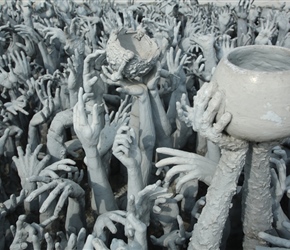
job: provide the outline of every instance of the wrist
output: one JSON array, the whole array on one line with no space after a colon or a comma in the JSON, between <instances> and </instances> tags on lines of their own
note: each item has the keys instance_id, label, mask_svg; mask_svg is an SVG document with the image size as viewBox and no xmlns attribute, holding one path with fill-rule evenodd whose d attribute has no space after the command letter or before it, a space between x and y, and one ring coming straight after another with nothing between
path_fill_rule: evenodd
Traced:
<instances>
[{"instance_id":1,"label":"wrist","mask_svg":"<svg viewBox=\"0 0 290 250\"><path fill-rule=\"evenodd\" d=\"M85 150L86 157L87 159L91 158L95 158L99 156L99 153L97 149L97 146L83 146L84 152Z\"/></svg>"},{"instance_id":2,"label":"wrist","mask_svg":"<svg viewBox=\"0 0 290 250\"><path fill-rule=\"evenodd\" d=\"M147 101L149 96L148 93L147 89L145 90L144 90L143 94L138 97L140 98L138 98L141 103L145 103Z\"/></svg>"},{"instance_id":3,"label":"wrist","mask_svg":"<svg viewBox=\"0 0 290 250\"><path fill-rule=\"evenodd\" d=\"M154 98L156 98L159 94L158 90L154 88L155 89L149 89L150 93L150 95Z\"/></svg>"}]
</instances>

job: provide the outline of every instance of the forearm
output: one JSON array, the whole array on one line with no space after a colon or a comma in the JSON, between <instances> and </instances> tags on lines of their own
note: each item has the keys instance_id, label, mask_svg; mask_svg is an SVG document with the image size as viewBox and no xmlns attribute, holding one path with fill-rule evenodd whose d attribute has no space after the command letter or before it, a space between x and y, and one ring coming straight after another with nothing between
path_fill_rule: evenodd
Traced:
<instances>
[{"instance_id":1,"label":"forearm","mask_svg":"<svg viewBox=\"0 0 290 250\"><path fill-rule=\"evenodd\" d=\"M142 156L141 169L143 179L143 183L145 187L147 185L149 176L151 172L152 162L153 148L154 150L156 136L155 131L152 114L150 101L150 97L146 91L139 99L140 128L139 143L140 148Z\"/></svg>"},{"instance_id":2,"label":"forearm","mask_svg":"<svg viewBox=\"0 0 290 250\"><path fill-rule=\"evenodd\" d=\"M272 148L278 144L277 142L265 142L263 143L254 143L250 144L251 162L245 165L244 172L245 179L243 191L242 210L243 222L244 240L243 245L245 249L250 249L258 243L261 245L266 245L266 241L261 241L258 236L258 232L269 230L272 228L273 217L272 204L272 198L270 189L271 179L270 164L269 160Z\"/></svg>"},{"instance_id":3,"label":"forearm","mask_svg":"<svg viewBox=\"0 0 290 250\"><path fill-rule=\"evenodd\" d=\"M132 168L128 169L128 180L127 197L127 201L129 201L129 197L133 196L132 195L136 198L138 194L138 192L142 190L144 186L143 183L140 166L133 166Z\"/></svg>"},{"instance_id":4,"label":"forearm","mask_svg":"<svg viewBox=\"0 0 290 250\"><path fill-rule=\"evenodd\" d=\"M212 69L216 67L217 65L216 51L215 51L213 43L212 46L209 47L204 50L205 67L204 70L203 77L207 80L208 77L211 76L212 72Z\"/></svg>"},{"instance_id":5,"label":"forearm","mask_svg":"<svg viewBox=\"0 0 290 250\"><path fill-rule=\"evenodd\" d=\"M47 149L49 153L51 156L51 162L55 162L61 159L65 158L66 153L66 149L64 143L64 139L65 132L64 134L65 129L72 126L73 124L73 113L72 109L67 109L56 114L53 120L48 131L47 138Z\"/></svg>"},{"instance_id":6,"label":"forearm","mask_svg":"<svg viewBox=\"0 0 290 250\"><path fill-rule=\"evenodd\" d=\"M151 103L152 109L152 113L156 135L156 142L158 147L171 147L172 145L171 139L170 136L172 132L172 129L169 121L167 118L166 111L165 113L164 107L157 90L150 90L150 94L149 92Z\"/></svg>"},{"instance_id":7,"label":"forearm","mask_svg":"<svg viewBox=\"0 0 290 250\"><path fill-rule=\"evenodd\" d=\"M52 74L53 74L56 69L54 66L53 61L48 53L47 49L43 41L39 41L38 43L38 47L42 56L42 59L45 67L51 75Z\"/></svg>"},{"instance_id":8,"label":"forearm","mask_svg":"<svg viewBox=\"0 0 290 250\"><path fill-rule=\"evenodd\" d=\"M37 127L30 125L29 124L28 135L28 144L32 145L31 146L31 150L34 151L36 147L40 144L41 140L40 142L40 135Z\"/></svg>"},{"instance_id":9,"label":"forearm","mask_svg":"<svg viewBox=\"0 0 290 250\"><path fill-rule=\"evenodd\" d=\"M73 89L69 89L69 98L70 108L73 108L77 102L78 100L78 88L77 90Z\"/></svg>"},{"instance_id":10,"label":"forearm","mask_svg":"<svg viewBox=\"0 0 290 250\"><path fill-rule=\"evenodd\" d=\"M167 119L168 119L170 123L172 128L175 128L175 121L177 116L176 105L176 101L180 101L182 93L180 96L179 93L176 93L176 89L171 95L170 98L167 113Z\"/></svg>"},{"instance_id":11,"label":"forearm","mask_svg":"<svg viewBox=\"0 0 290 250\"><path fill-rule=\"evenodd\" d=\"M280 29L279 29L277 41L278 41L280 46L284 45L283 44L282 42L283 42L285 37L288 32L284 30Z\"/></svg>"},{"instance_id":12,"label":"forearm","mask_svg":"<svg viewBox=\"0 0 290 250\"><path fill-rule=\"evenodd\" d=\"M84 224L85 222L85 217L83 212L85 209L85 202L84 197L79 200L79 201L73 198L68 198L68 204L66 216L65 227L68 233L70 228L75 228L77 233L78 232L79 232L81 228L85 226Z\"/></svg>"},{"instance_id":13,"label":"forearm","mask_svg":"<svg viewBox=\"0 0 290 250\"><path fill-rule=\"evenodd\" d=\"M105 169L103 169L101 159L98 152L96 148L84 147L85 152L86 156L86 162L88 170L88 181L93 193L92 204L92 208L100 214L104 213L108 211L116 210L118 209L113 193L107 177Z\"/></svg>"},{"instance_id":14,"label":"forearm","mask_svg":"<svg viewBox=\"0 0 290 250\"><path fill-rule=\"evenodd\" d=\"M182 120L181 122L179 118L177 118L176 123L177 124L177 128L176 130L171 136L173 144L173 148L178 149L179 149L183 148L186 143L188 138L192 133L193 132L191 127L187 127L187 126Z\"/></svg>"},{"instance_id":15,"label":"forearm","mask_svg":"<svg viewBox=\"0 0 290 250\"><path fill-rule=\"evenodd\" d=\"M218 249L221 241L224 227L228 216L229 210L233 195L236 193L237 183L239 176L244 165L247 151L247 148L236 151L223 150L222 155L211 184L206 195L206 204L202 211L197 224L195 225L190 245L191 249L203 249L214 250Z\"/></svg>"},{"instance_id":16,"label":"forearm","mask_svg":"<svg viewBox=\"0 0 290 250\"><path fill-rule=\"evenodd\" d=\"M239 46L243 45L241 43L241 39L243 34L246 35L248 31L248 28L247 19L238 18L237 23L237 30L238 46Z\"/></svg>"}]
</instances>

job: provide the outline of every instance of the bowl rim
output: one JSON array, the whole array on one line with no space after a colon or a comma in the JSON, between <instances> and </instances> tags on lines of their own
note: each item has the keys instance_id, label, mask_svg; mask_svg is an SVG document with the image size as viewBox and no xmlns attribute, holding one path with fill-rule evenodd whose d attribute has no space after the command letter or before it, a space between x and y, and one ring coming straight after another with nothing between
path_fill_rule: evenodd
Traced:
<instances>
[{"instance_id":1,"label":"bowl rim","mask_svg":"<svg viewBox=\"0 0 290 250\"><path fill-rule=\"evenodd\" d=\"M228 57L233 53L236 53L236 51L242 51L250 49L261 48L267 48L271 49L271 53L276 53L273 50L285 51L285 53L289 54L289 58L290 56L290 49L278 46L272 45L246 45L248 46L243 46L234 48L228 55L222 58L219 64L223 61L224 64L231 68L235 71L242 73L261 74L282 74L289 73L290 75L290 67L289 70L284 70L266 71L262 71L264 70L258 71L256 70L243 68L236 65L230 61Z\"/></svg>"}]
</instances>

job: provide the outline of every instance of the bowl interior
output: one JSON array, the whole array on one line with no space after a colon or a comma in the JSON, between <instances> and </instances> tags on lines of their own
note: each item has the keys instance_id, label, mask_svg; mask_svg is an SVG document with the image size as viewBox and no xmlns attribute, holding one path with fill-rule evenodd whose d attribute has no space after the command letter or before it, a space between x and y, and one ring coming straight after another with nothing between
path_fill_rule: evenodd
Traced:
<instances>
[{"instance_id":1,"label":"bowl interior","mask_svg":"<svg viewBox=\"0 0 290 250\"><path fill-rule=\"evenodd\" d=\"M140 40L136 38L136 34L120 34L118 35L118 39L119 41L121 46L127 50L129 50L144 60L151 59L153 54L156 52L156 46L154 46L154 43L148 41L147 38L150 39L149 37L145 37L146 35L143 36Z\"/></svg>"},{"instance_id":2,"label":"bowl interior","mask_svg":"<svg viewBox=\"0 0 290 250\"><path fill-rule=\"evenodd\" d=\"M248 47L243 47L236 49L230 53L227 58L229 62L238 67L243 69L255 71L266 72L272 72L285 71L290 70L290 51L278 47L272 46L246 46Z\"/></svg>"}]
</instances>

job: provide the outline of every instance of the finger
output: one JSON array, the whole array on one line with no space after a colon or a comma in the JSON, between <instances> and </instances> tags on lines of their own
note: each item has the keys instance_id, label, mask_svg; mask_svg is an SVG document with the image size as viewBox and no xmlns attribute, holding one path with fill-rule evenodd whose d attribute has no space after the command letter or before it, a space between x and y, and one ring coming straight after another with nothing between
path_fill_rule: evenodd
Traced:
<instances>
[{"instance_id":1,"label":"finger","mask_svg":"<svg viewBox=\"0 0 290 250\"><path fill-rule=\"evenodd\" d=\"M40 239L35 235L33 235L32 238L33 249L36 250L41 250L41 248Z\"/></svg>"},{"instance_id":2,"label":"finger","mask_svg":"<svg viewBox=\"0 0 290 250\"><path fill-rule=\"evenodd\" d=\"M30 202L42 193L54 187L55 187L56 183L54 182L50 182L52 183L45 184L32 192L30 194L25 200L25 201Z\"/></svg>"},{"instance_id":3,"label":"finger","mask_svg":"<svg viewBox=\"0 0 290 250\"><path fill-rule=\"evenodd\" d=\"M121 145L125 146L128 150L130 147L131 142L132 144L132 140L129 134L117 134L115 138L114 143L116 146Z\"/></svg>"},{"instance_id":4,"label":"finger","mask_svg":"<svg viewBox=\"0 0 290 250\"><path fill-rule=\"evenodd\" d=\"M211 174L205 176L200 174L200 171L196 170L192 171L190 171L190 172L179 179L176 184L176 192L179 193L181 192L183 186L187 183L188 183L193 180L199 180L203 182L207 185L209 186L211 183L213 176L214 172Z\"/></svg>"},{"instance_id":5,"label":"finger","mask_svg":"<svg viewBox=\"0 0 290 250\"><path fill-rule=\"evenodd\" d=\"M17 205L23 202L28 192L29 191L27 191L23 189L22 189L19 196L16 198L16 201Z\"/></svg>"},{"instance_id":6,"label":"finger","mask_svg":"<svg viewBox=\"0 0 290 250\"><path fill-rule=\"evenodd\" d=\"M130 137L132 141L131 140L131 144L136 145L137 145L137 141L135 132L133 128L130 128L129 133Z\"/></svg>"},{"instance_id":7,"label":"finger","mask_svg":"<svg viewBox=\"0 0 290 250\"><path fill-rule=\"evenodd\" d=\"M19 158L23 158L24 154L24 153L23 149L19 146L18 145L17 150Z\"/></svg>"},{"instance_id":8,"label":"finger","mask_svg":"<svg viewBox=\"0 0 290 250\"><path fill-rule=\"evenodd\" d=\"M128 222L129 222L134 229L135 231L135 237L136 241L141 243L142 242L146 239L146 235L145 233L147 228L145 224L139 220L131 213L129 213L127 217Z\"/></svg>"},{"instance_id":9,"label":"finger","mask_svg":"<svg viewBox=\"0 0 290 250\"><path fill-rule=\"evenodd\" d=\"M81 228L81 229L78 234L77 239L77 248L75 249L83 249L84 243L85 245L86 235L86 230L85 228Z\"/></svg>"},{"instance_id":10,"label":"finger","mask_svg":"<svg viewBox=\"0 0 290 250\"><path fill-rule=\"evenodd\" d=\"M173 177L177 175L178 174L186 172L191 171L195 168L191 166L193 165L178 165L176 166L175 166L168 170L165 177L164 181L169 183Z\"/></svg>"},{"instance_id":11,"label":"finger","mask_svg":"<svg viewBox=\"0 0 290 250\"><path fill-rule=\"evenodd\" d=\"M2 140L4 145L8 137L10 132L10 128L6 128L1 138L0 137L1 142Z\"/></svg>"},{"instance_id":12,"label":"finger","mask_svg":"<svg viewBox=\"0 0 290 250\"><path fill-rule=\"evenodd\" d=\"M83 92L84 94L83 88L80 88L78 95L77 112L77 114L79 118L78 124L79 122L82 125L88 125L88 122L85 110L85 106L84 101L85 103L84 96Z\"/></svg>"},{"instance_id":13,"label":"finger","mask_svg":"<svg viewBox=\"0 0 290 250\"><path fill-rule=\"evenodd\" d=\"M47 91L48 97L52 97L51 87L52 83L51 79L50 81L49 79L47 86Z\"/></svg>"},{"instance_id":14,"label":"finger","mask_svg":"<svg viewBox=\"0 0 290 250\"><path fill-rule=\"evenodd\" d=\"M105 227L109 229L108 230L112 233L115 234L117 233L117 229L115 225L111 219L107 218L105 218ZM109 216L112 217L114 216Z\"/></svg>"},{"instance_id":15,"label":"finger","mask_svg":"<svg viewBox=\"0 0 290 250\"><path fill-rule=\"evenodd\" d=\"M259 238L260 238L270 243L275 245L276 246L290 248L290 242L289 240L274 236L271 235L263 232L259 232L261 233L258 233Z\"/></svg>"},{"instance_id":16,"label":"finger","mask_svg":"<svg viewBox=\"0 0 290 250\"><path fill-rule=\"evenodd\" d=\"M179 231L180 237L184 238L186 235L184 225L184 223L181 216L179 215L177 216L177 220L179 227Z\"/></svg>"},{"instance_id":17,"label":"finger","mask_svg":"<svg viewBox=\"0 0 290 250\"><path fill-rule=\"evenodd\" d=\"M29 182L39 182L50 183L52 180L52 178L48 176L44 176L44 173L48 173L49 170L43 170L43 173L41 170L41 175L37 176L32 176L27 178ZM45 172L46 171L48 172Z\"/></svg>"},{"instance_id":18,"label":"finger","mask_svg":"<svg viewBox=\"0 0 290 250\"><path fill-rule=\"evenodd\" d=\"M31 154L31 148L30 144L27 144L26 147L26 152L24 158L25 158L26 166L29 166ZM33 155L36 159L37 155L35 157L35 152L34 150L34 155Z\"/></svg>"},{"instance_id":19,"label":"finger","mask_svg":"<svg viewBox=\"0 0 290 250\"><path fill-rule=\"evenodd\" d=\"M180 65L182 67L187 59L188 58L186 54L185 54L180 61L181 62L177 65Z\"/></svg>"},{"instance_id":20,"label":"finger","mask_svg":"<svg viewBox=\"0 0 290 250\"><path fill-rule=\"evenodd\" d=\"M174 62L176 68L177 67L180 65L182 65L180 61L180 57L182 52L181 49L178 49L176 54Z\"/></svg>"},{"instance_id":21,"label":"finger","mask_svg":"<svg viewBox=\"0 0 290 250\"><path fill-rule=\"evenodd\" d=\"M79 175L76 181L78 183L80 183L83 179L84 175L84 171L82 168L79 173Z\"/></svg>"},{"instance_id":22,"label":"finger","mask_svg":"<svg viewBox=\"0 0 290 250\"><path fill-rule=\"evenodd\" d=\"M17 231L21 231L20 230L24 229L26 222L25 224L26 216L27 215L20 215L18 218L17 222L16 223L16 227Z\"/></svg>"},{"instance_id":23,"label":"finger","mask_svg":"<svg viewBox=\"0 0 290 250\"><path fill-rule=\"evenodd\" d=\"M36 159L43 145L41 144L39 144L35 149L33 154ZM31 146L29 148L31 153ZM27 152L26 153L27 155Z\"/></svg>"},{"instance_id":24,"label":"finger","mask_svg":"<svg viewBox=\"0 0 290 250\"><path fill-rule=\"evenodd\" d=\"M63 183L59 183L49 194L45 201L43 203L39 211L41 213L47 212L46 211L47 209L52 202L52 201L56 199L58 195L62 192L66 184L64 181Z\"/></svg>"},{"instance_id":25,"label":"finger","mask_svg":"<svg viewBox=\"0 0 290 250\"><path fill-rule=\"evenodd\" d=\"M105 244L101 239L95 238L92 240L93 247L94 245L94 249L98 250L99 249L105 250L109 250Z\"/></svg>"},{"instance_id":26,"label":"finger","mask_svg":"<svg viewBox=\"0 0 290 250\"><path fill-rule=\"evenodd\" d=\"M10 230L11 232L13 237L15 238L16 234L16 227L13 225L10 226Z\"/></svg>"},{"instance_id":27,"label":"finger","mask_svg":"<svg viewBox=\"0 0 290 250\"><path fill-rule=\"evenodd\" d=\"M54 243L52 238L50 234L49 233L45 233L45 235L44 235L47 246L47 250L54 250Z\"/></svg>"},{"instance_id":28,"label":"finger","mask_svg":"<svg viewBox=\"0 0 290 250\"><path fill-rule=\"evenodd\" d=\"M203 160L201 159L205 158L197 154L186 152L181 150L175 149L164 147L159 147L161 148L157 148L156 151L157 153L162 154L173 156L186 158L193 159L198 159Z\"/></svg>"},{"instance_id":29,"label":"finger","mask_svg":"<svg viewBox=\"0 0 290 250\"><path fill-rule=\"evenodd\" d=\"M174 240L172 240L168 242L167 245L168 249L173 250L178 250L177 246L176 245Z\"/></svg>"},{"instance_id":30,"label":"finger","mask_svg":"<svg viewBox=\"0 0 290 250\"><path fill-rule=\"evenodd\" d=\"M273 152L275 154L279 156L285 161L287 160L287 155L286 151L280 148L276 148L278 149L274 149Z\"/></svg>"},{"instance_id":31,"label":"finger","mask_svg":"<svg viewBox=\"0 0 290 250\"><path fill-rule=\"evenodd\" d=\"M20 107L17 107L17 110L26 115L30 115L29 114L27 111Z\"/></svg>"},{"instance_id":32,"label":"finger","mask_svg":"<svg viewBox=\"0 0 290 250\"><path fill-rule=\"evenodd\" d=\"M77 240L77 236L73 233L72 232L69 238L68 243L67 245L68 249L76 249Z\"/></svg>"},{"instance_id":33,"label":"finger","mask_svg":"<svg viewBox=\"0 0 290 250\"><path fill-rule=\"evenodd\" d=\"M220 92L216 92L210 101L209 100L208 106L206 110L203 115L202 119L202 123L205 125L211 126L211 125L213 122L220 107L222 99L222 96Z\"/></svg>"},{"instance_id":34,"label":"finger","mask_svg":"<svg viewBox=\"0 0 290 250\"><path fill-rule=\"evenodd\" d=\"M129 213L136 214L135 198L134 195L131 195L129 198L128 202L127 211Z\"/></svg>"},{"instance_id":35,"label":"finger","mask_svg":"<svg viewBox=\"0 0 290 250\"><path fill-rule=\"evenodd\" d=\"M16 195L14 194L13 193L10 197L11 206L12 208L16 208L17 204Z\"/></svg>"},{"instance_id":36,"label":"finger","mask_svg":"<svg viewBox=\"0 0 290 250\"><path fill-rule=\"evenodd\" d=\"M41 226L44 228L48 226L50 224L57 219L58 219L58 217L53 215L52 216L42 222L40 225Z\"/></svg>"},{"instance_id":37,"label":"finger","mask_svg":"<svg viewBox=\"0 0 290 250\"><path fill-rule=\"evenodd\" d=\"M92 112L92 125L95 127L100 125L100 116L99 118L100 114L99 116L98 105L96 104L94 104Z\"/></svg>"},{"instance_id":38,"label":"finger","mask_svg":"<svg viewBox=\"0 0 290 250\"><path fill-rule=\"evenodd\" d=\"M65 202L71 193L72 192L72 188L71 185L69 185L65 187L64 190L59 198L58 202L55 208L54 213L55 216L58 216L63 207Z\"/></svg>"},{"instance_id":39,"label":"finger","mask_svg":"<svg viewBox=\"0 0 290 250\"><path fill-rule=\"evenodd\" d=\"M213 164L214 162L203 157L195 154L193 155L197 157L186 158L188 157L171 157L163 159L156 163L156 167L162 167L170 165L188 165L189 161L191 163L193 162L197 164L211 163Z\"/></svg>"},{"instance_id":40,"label":"finger","mask_svg":"<svg viewBox=\"0 0 290 250\"><path fill-rule=\"evenodd\" d=\"M232 116L229 112L225 112L227 113L224 113L218 121L213 125L215 133L216 134L222 133L222 132L228 125L231 122Z\"/></svg>"},{"instance_id":41,"label":"finger","mask_svg":"<svg viewBox=\"0 0 290 250\"><path fill-rule=\"evenodd\" d=\"M114 118L115 111L112 111L109 116L110 117L110 121L112 121L113 116Z\"/></svg>"}]
</instances>

